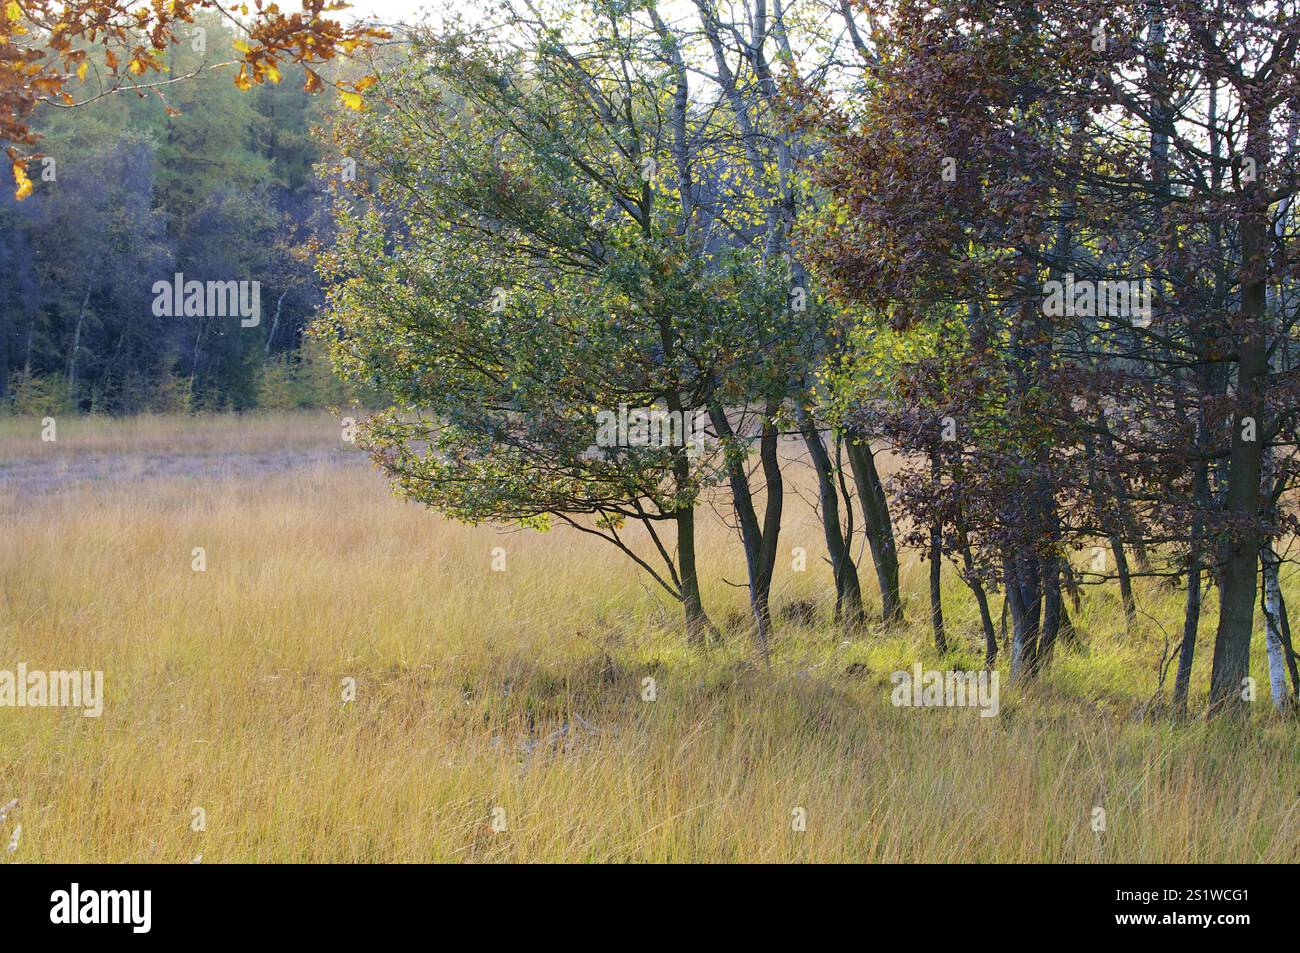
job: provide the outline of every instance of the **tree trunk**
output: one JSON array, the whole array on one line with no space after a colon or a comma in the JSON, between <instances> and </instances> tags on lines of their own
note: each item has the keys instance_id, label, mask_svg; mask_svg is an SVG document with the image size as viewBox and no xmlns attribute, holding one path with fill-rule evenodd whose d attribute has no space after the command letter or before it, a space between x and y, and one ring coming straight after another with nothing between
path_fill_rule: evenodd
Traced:
<instances>
[{"instance_id":1,"label":"tree trunk","mask_svg":"<svg viewBox=\"0 0 1300 953\"><path fill-rule=\"evenodd\" d=\"M1009 644L1007 624L1008 612L1011 600L1009 593L1004 593L1000 616L1000 622L1001 644L1004 651L1009 651L1010 642Z\"/></svg>"},{"instance_id":2,"label":"tree trunk","mask_svg":"<svg viewBox=\"0 0 1300 953\"><path fill-rule=\"evenodd\" d=\"M1243 685L1248 675L1261 536L1258 523L1265 428L1262 384L1267 371L1268 336L1263 325L1266 317L1266 262L1268 239L1266 200L1258 183L1251 186L1240 227L1242 255L1241 294L1242 339L1238 351L1235 411L1224 507L1234 530L1224 549L1219 620L1213 655L1210 695L1210 713L1227 710L1244 712ZM1249 118L1247 152L1263 167L1259 139L1266 134L1257 106ZM1254 433L1244 433L1249 424Z\"/></svg>"},{"instance_id":3,"label":"tree trunk","mask_svg":"<svg viewBox=\"0 0 1300 953\"><path fill-rule=\"evenodd\" d=\"M274 316L266 341L265 350L265 356L269 358L281 314L282 304L284 299L288 292L286 291L282 292L278 299Z\"/></svg>"},{"instance_id":4,"label":"tree trunk","mask_svg":"<svg viewBox=\"0 0 1300 953\"><path fill-rule=\"evenodd\" d=\"M702 602L696 565L695 540L695 513L693 505L676 510L674 515L677 527L677 542L680 585L688 644L694 647L702 647L713 637L717 635L717 630L707 615Z\"/></svg>"},{"instance_id":5,"label":"tree trunk","mask_svg":"<svg viewBox=\"0 0 1300 953\"><path fill-rule=\"evenodd\" d=\"M986 667L993 668L998 654L998 645L997 634L991 616L986 592L976 573L970 547L963 541L961 545L965 580L975 596L979 610L982 630L985 642Z\"/></svg>"},{"instance_id":6,"label":"tree trunk","mask_svg":"<svg viewBox=\"0 0 1300 953\"><path fill-rule=\"evenodd\" d=\"M1112 555L1116 563L1116 572L1127 629L1131 630L1136 620L1136 608L1131 579L1131 573L1122 539L1117 536L1110 536L1110 542Z\"/></svg>"},{"instance_id":7,"label":"tree trunk","mask_svg":"<svg viewBox=\"0 0 1300 953\"><path fill-rule=\"evenodd\" d=\"M709 410L715 431L728 445L725 450L729 479L746 561L750 600L756 626L755 635L756 647L763 663L770 666L770 588L774 570L777 538L783 501L783 482L776 456L777 432L769 417L764 420L760 441L760 454L767 486L767 498L764 525L760 526L753 504L752 491L746 467L747 450L736 445L734 432L721 405L714 402Z\"/></svg>"},{"instance_id":8,"label":"tree trunk","mask_svg":"<svg viewBox=\"0 0 1300 953\"><path fill-rule=\"evenodd\" d=\"M962 577L975 596L980 614L982 629L985 641L986 666L990 669L994 667L998 653L998 643L997 634L992 620L985 589L976 570L963 508L959 497L954 521L955 525L956 540L962 559ZM964 469L960 456L954 460L954 481L961 486L964 479Z\"/></svg>"},{"instance_id":9,"label":"tree trunk","mask_svg":"<svg viewBox=\"0 0 1300 953\"><path fill-rule=\"evenodd\" d=\"M1265 544L1260 551L1263 581L1262 606L1265 620L1266 634L1265 643L1268 663L1271 698L1275 709L1280 712L1289 712L1293 703L1287 680L1288 673L1287 656L1283 636L1282 621L1285 611L1285 604L1280 587L1278 569L1280 560L1270 544Z\"/></svg>"},{"instance_id":10,"label":"tree trunk","mask_svg":"<svg viewBox=\"0 0 1300 953\"><path fill-rule=\"evenodd\" d=\"M941 585L942 533L940 526L932 522L930 530L930 556L929 579L930 610L932 630L936 648L939 653L946 654L948 650L943 618Z\"/></svg>"},{"instance_id":11,"label":"tree trunk","mask_svg":"<svg viewBox=\"0 0 1300 953\"><path fill-rule=\"evenodd\" d=\"M1130 632L1136 618L1136 610L1131 581L1131 574L1124 545L1124 540L1120 530L1124 523L1122 516L1118 520L1107 505L1103 485L1095 465L1095 444L1091 437L1085 436L1083 441L1085 451L1090 461L1088 468L1088 481L1089 489L1102 529L1106 532L1116 567L1116 571L1127 628ZM1123 505L1117 480L1111 481L1117 506ZM1105 430L1105 418L1099 415L1098 422L1099 429Z\"/></svg>"},{"instance_id":12,"label":"tree trunk","mask_svg":"<svg viewBox=\"0 0 1300 953\"><path fill-rule=\"evenodd\" d=\"M1254 614L1259 543L1259 532L1257 524L1260 454L1259 440L1245 441L1241 439L1242 418L1253 416L1258 422L1259 402L1252 396L1255 389L1254 379L1263 363L1263 347L1249 341L1242 351L1242 378L1251 378L1240 394L1243 403L1256 414L1239 413L1235 420L1225 507L1229 516L1239 518L1242 522L1225 548L1219 621L1213 655L1210 698L1211 711L1227 708L1241 709L1244 702L1241 695L1243 684L1249 673L1249 656Z\"/></svg>"},{"instance_id":13,"label":"tree trunk","mask_svg":"<svg viewBox=\"0 0 1300 953\"><path fill-rule=\"evenodd\" d=\"M1195 513L1190 531L1190 543L1187 570L1187 587L1183 633L1173 695L1173 706L1175 715L1182 718L1186 715L1201 609L1201 595L1202 553L1204 529L1201 515L1202 509L1209 501L1208 463L1203 458L1196 463L1193 485L1193 498ZM1198 452L1202 452L1208 440L1208 420L1203 409L1198 424Z\"/></svg>"},{"instance_id":14,"label":"tree trunk","mask_svg":"<svg viewBox=\"0 0 1300 953\"><path fill-rule=\"evenodd\" d=\"M1291 678L1292 687L1297 703L1300 703L1300 671L1297 667L1297 656L1294 650L1289 624L1287 608L1284 599L1280 604L1280 632L1284 659Z\"/></svg>"},{"instance_id":15,"label":"tree trunk","mask_svg":"<svg viewBox=\"0 0 1300 953\"><path fill-rule=\"evenodd\" d=\"M851 629L859 628L866 622L858 573L844 538L840 522L838 497L831 460L821 435L806 409L799 405L796 411L800 431L812 459L818 482L820 506L825 539L832 566L837 595L837 614L839 621Z\"/></svg>"},{"instance_id":16,"label":"tree trunk","mask_svg":"<svg viewBox=\"0 0 1300 953\"><path fill-rule=\"evenodd\" d=\"M1030 578L1029 560L1008 555L1004 557L1005 585L1012 626L1011 661L1011 676L1013 680L1024 680L1032 677L1037 672L1037 658L1041 613L1041 592L1037 581Z\"/></svg>"},{"instance_id":17,"label":"tree trunk","mask_svg":"<svg viewBox=\"0 0 1300 953\"><path fill-rule=\"evenodd\" d=\"M1187 574L1187 587L1183 633L1173 694L1173 706L1175 714L1180 717L1186 714L1188 696L1193 665L1200 614L1200 586L1201 574L1199 526L1194 526L1191 554L1189 558Z\"/></svg>"},{"instance_id":18,"label":"tree trunk","mask_svg":"<svg viewBox=\"0 0 1300 953\"><path fill-rule=\"evenodd\" d=\"M862 505L864 529L872 555L882 600L882 617L886 626L899 626L904 622L900 591L898 559L888 504L869 444L862 440L851 440L848 444L848 452L855 483Z\"/></svg>"},{"instance_id":19,"label":"tree trunk","mask_svg":"<svg viewBox=\"0 0 1300 953\"><path fill-rule=\"evenodd\" d=\"M941 583L942 575L942 525L938 519L931 521L929 540L929 554L930 560L929 579L930 612L933 635L937 651L942 655L948 652L943 616ZM933 492L938 496L940 478L940 460L937 451L931 451L931 476Z\"/></svg>"},{"instance_id":20,"label":"tree trunk","mask_svg":"<svg viewBox=\"0 0 1300 953\"><path fill-rule=\"evenodd\" d=\"M91 286L88 282L79 311L70 352L68 371L67 375L69 398L75 402L75 397L77 374L77 361L80 345L80 339L88 305L89 298L91 294Z\"/></svg>"},{"instance_id":21,"label":"tree trunk","mask_svg":"<svg viewBox=\"0 0 1300 953\"><path fill-rule=\"evenodd\" d=\"M783 509L784 488L778 453L779 433L773 421L777 409L776 405L769 405L765 414L760 441L760 459L765 481L765 508L759 557L759 569L756 588L761 597L755 605L756 614L763 619L770 632L770 616L769 597L777 556L777 548ZM765 664L771 664L768 655L768 640L765 635L762 648Z\"/></svg>"},{"instance_id":22,"label":"tree trunk","mask_svg":"<svg viewBox=\"0 0 1300 953\"><path fill-rule=\"evenodd\" d=\"M1043 599L1043 609L1041 630L1035 655L1034 664L1039 668L1045 666L1050 660L1059 634L1068 617L1062 602L1059 559L1054 555L1043 560L1041 572Z\"/></svg>"}]
</instances>

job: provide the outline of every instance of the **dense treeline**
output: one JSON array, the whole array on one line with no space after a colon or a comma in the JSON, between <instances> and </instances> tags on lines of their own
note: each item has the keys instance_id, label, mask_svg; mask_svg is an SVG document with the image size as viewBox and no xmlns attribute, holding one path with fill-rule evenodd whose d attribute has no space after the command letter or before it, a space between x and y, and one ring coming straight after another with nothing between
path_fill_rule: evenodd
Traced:
<instances>
[{"instance_id":1,"label":"dense treeline","mask_svg":"<svg viewBox=\"0 0 1300 953\"><path fill-rule=\"evenodd\" d=\"M1213 708L1238 707L1254 698L1248 665L1258 603L1262 613L1273 703L1287 709L1300 685L1278 574L1279 552L1296 528L1293 502L1297 432L1295 258L1300 19L1290 4L1149 2L1121 5L1069 1L1033 7L995 1L954 4L943 17L908 2L877 5L892 24L870 59L876 88L837 116L819 181L833 193L839 219L812 251L841 297L871 305L903 329L942 321L936 358L911 366L903 401L870 410L895 443L924 461L903 478L908 512L932 531L936 551L956 555L968 580L999 580L1013 622L1011 673L1032 674L1070 627L1064 592L1081 582L1117 581L1130 624L1136 615L1132 579L1143 575L1183 583L1187 594L1182 638L1161 669L1177 660L1172 704L1185 709L1206 582L1219 591L1209 699ZM1110 544L1079 578L1066 557L1104 540Z\"/></svg>"},{"instance_id":2,"label":"dense treeline","mask_svg":"<svg viewBox=\"0 0 1300 953\"><path fill-rule=\"evenodd\" d=\"M41 158L28 163L33 194L19 202L11 189L0 190L0 407L22 413L75 410L116 413L326 405L345 396L316 350L301 348L303 331L322 298L308 252L310 238L327 233L316 166L322 156L310 129L323 117L325 104L303 89L302 68L285 66L283 81L240 92L226 70L169 86L162 97L121 92L70 110L48 105L35 115ZM154 282L172 282L177 272L194 281L258 281L261 313L255 327L225 316L156 314ZM235 36L228 24L214 16L200 16L170 51L168 71L182 76L230 49Z\"/></svg>"}]
</instances>

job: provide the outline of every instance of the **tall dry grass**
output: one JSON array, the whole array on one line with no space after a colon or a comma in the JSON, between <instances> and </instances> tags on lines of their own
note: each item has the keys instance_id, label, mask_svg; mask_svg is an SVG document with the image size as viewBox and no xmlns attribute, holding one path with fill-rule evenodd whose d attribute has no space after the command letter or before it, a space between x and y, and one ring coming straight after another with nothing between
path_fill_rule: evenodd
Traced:
<instances>
[{"instance_id":1,"label":"tall dry grass","mask_svg":"<svg viewBox=\"0 0 1300 953\"><path fill-rule=\"evenodd\" d=\"M1151 619L1128 639L1113 593L1091 590L1078 617L1086 646L1062 651L1040 686L1003 688L1000 716L980 719L975 711L892 708L888 673L920 659L932 668L979 667L977 615L958 580L948 580L949 621L961 646L948 660L935 657L924 625L925 566L908 565L911 630L846 637L828 625L820 530L812 510L794 494L782 537L776 605L821 599L817 624L780 623L770 672L753 665L744 629L743 563L735 537L712 515L701 537L707 605L728 632L725 645L698 654L685 651L677 614L617 552L575 532L539 533L457 525L389 495L380 476L338 447L338 421L323 417L62 422L57 447L39 446L39 421L0 423L0 668L103 669L107 704L99 720L63 709L0 709L0 804L16 796L23 835L12 861L334 861L1300 861L1300 763L1295 725L1275 720L1262 697L1249 723L1174 724L1139 712L1156 687L1155 665L1177 620L1179 593L1152 588L1141 595ZM108 457L92 481L45 489L27 476L41 455ZM284 448L321 450L321 460L248 470L231 460ZM140 457L217 458L155 477ZM1203 698L1211 633L1205 632L1195 691ZM813 499L805 468L792 459L789 474ZM808 571L791 572L793 547L808 549ZM206 572L191 570L193 547L206 549ZM506 571L491 571L496 546L506 550ZM356 701L343 702L344 679L356 679ZM1094 808L1106 810L1106 831L1092 830ZM792 830L794 809L806 811L807 831ZM206 812L206 831L192 831L195 807ZM655 701L643 701L647 677L654 680ZM1258 645L1255 676L1266 685Z\"/></svg>"}]
</instances>

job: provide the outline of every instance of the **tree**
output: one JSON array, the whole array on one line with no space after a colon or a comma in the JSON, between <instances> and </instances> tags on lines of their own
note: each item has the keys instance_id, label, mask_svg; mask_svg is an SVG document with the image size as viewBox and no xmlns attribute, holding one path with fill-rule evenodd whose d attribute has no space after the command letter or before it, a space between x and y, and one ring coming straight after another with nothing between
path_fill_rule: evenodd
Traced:
<instances>
[{"instance_id":1,"label":"tree","mask_svg":"<svg viewBox=\"0 0 1300 953\"><path fill-rule=\"evenodd\" d=\"M1155 546L1168 563L1148 571L1188 579L1187 617L1174 698L1185 698L1199 616L1200 569L1209 556L1222 593L1210 701L1215 710L1239 705L1248 664L1261 541L1266 533L1294 523L1283 504L1292 469L1296 393L1289 361L1294 137L1278 133L1295 127L1297 22L1280 4L1233 2L1212 9L1174 2L1053 4L1049 9L995 2L946 4L936 12L908 2L889 7L890 33L861 109L835 126L836 152L824 179L837 196L834 227L817 252L837 291L905 327L936 306L967 308L972 331L965 380L995 382L1002 427L979 451L995 455L978 473L965 466L962 479L987 483L1004 503L986 530L1001 539L1004 584L1014 623L1013 671L1031 673L1048 655L1065 618L1059 592L1067 549L1109 537L1125 583L1124 546L1143 556ZM1266 492L1264 460L1276 450L1275 481ZM1117 296L1131 289L1146 305L1130 309Z\"/></svg>"},{"instance_id":2,"label":"tree","mask_svg":"<svg viewBox=\"0 0 1300 953\"><path fill-rule=\"evenodd\" d=\"M766 285L741 256L707 245L709 217L695 184L722 155L690 132L676 69L663 69L649 53L660 37L616 5L601 5L601 18L571 47L562 28L531 9L515 13L508 39L493 42L456 33L418 38L413 66L379 87L387 110L353 118L343 131L343 149L366 169L374 189L359 180L360 209L340 204L339 242L325 270L335 284L324 332L340 370L358 380L375 379L396 397L400 407L370 422L368 446L405 494L465 520L517 520L542 528L557 520L617 545L683 604L688 637L699 645L713 628L702 604L694 543L696 498L719 478L716 447L681 440L681 425L718 407L752 340L751 307L768 308ZM601 420L626 408L672 422L675 439L601 439ZM624 535L627 523L639 526L654 557L645 558ZM675 540L660 535L665 522L675 528Z\"/></svg>"}]
</instances>

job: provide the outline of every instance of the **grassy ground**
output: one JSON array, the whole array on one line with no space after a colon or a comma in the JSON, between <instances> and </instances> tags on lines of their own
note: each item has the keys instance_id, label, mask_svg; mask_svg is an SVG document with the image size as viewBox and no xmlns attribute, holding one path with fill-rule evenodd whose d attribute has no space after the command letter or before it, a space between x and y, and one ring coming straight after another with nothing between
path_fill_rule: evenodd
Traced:
<instances>
[{"instance_id":1,"label":"grassy ground","mask_svg":"<svg viewBox=\"0 0 1300 953\"><path fill-rule=\"evenodd\" d=\"M16 796L22 839L11 861L551 861L1300 861L1300 747L1295 726L1269 715L1262 644L1252 658L1263 694L1249 723L1174 724L1141 713L1157 686L1156 666L1177 623L1181 594L1153 588L1140 593L1148 620L1128 639L1114 593L1090 589L1077 618L1087 642L1061 652L1041 684L1027 690L1002 684L1001 713L891 707L889 673L919 660L932 668L978 668L978 617L959 580L949 579L948 609L960 649L937 659L925 627L845 638L827 623L781 622L770 672L752 666L744 632L743 568L738 542L712 513L701 538L707 605L728 633L725 645L697 655L684 651L677 615L614 550L580 535L459 526L390 496L380 476L340 441L338 421L320 416L237 420L60 421L57 442L41 443L39 420L0 421L0 669L103 669L107 704L98 720L70 710L0 708L0 805ZM807 572L779 564L776 606L824 598L831 581L813 511L792 495L781 550L807 549ZM924 618L925 566L907 565L910 618ZM1194 704L1204 701L1212 610L1197 667ZM812 500L806 468L792 460L789 472ZM192 570L193 547L205 548L206 571ZM505 549L505 571L493 571L494 547ZM344 703L345 679L356 679L356 701ZM1093 831L1094 809L1105 810L1105 832ZM791 829L801 807L807 830Z\"/></svg>"}]
</instances>

